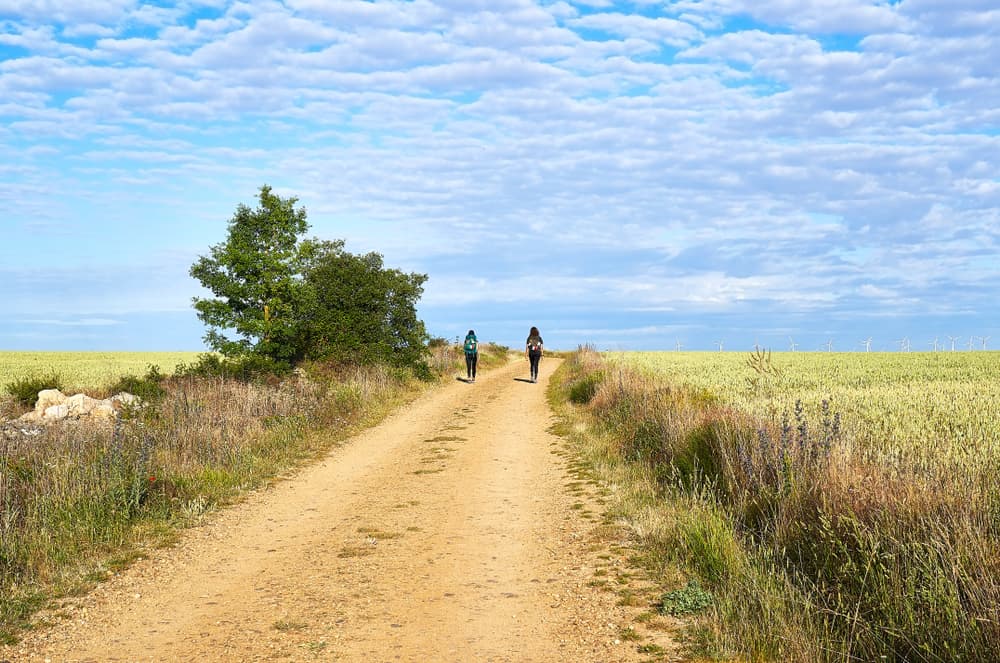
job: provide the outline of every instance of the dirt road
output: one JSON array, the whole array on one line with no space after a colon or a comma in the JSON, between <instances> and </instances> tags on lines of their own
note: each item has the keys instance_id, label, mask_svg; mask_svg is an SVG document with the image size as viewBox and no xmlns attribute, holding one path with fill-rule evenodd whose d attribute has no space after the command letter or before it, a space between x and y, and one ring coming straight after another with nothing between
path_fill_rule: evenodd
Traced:
<instances>
[{"instance_id":1,"label":"dirt road","mask_svg":"<svg viewBox=\"0 0 1000 663\"><path fill-rule=\"evenodd\" d=\"M156 551L73 605L59 626L29 635L20 645L0 651L0 660L61 661L621 661L642 660L634 642L620 641L621 630L635 610L617 606L617 595L589 586L598 562L587 537L596 525L585 519L566 486L570 480L556 439L545 431L552 424L544 395L545 384L558 361L544 360L538 385L522 381L528 367L523 361L482 375L475 385L459 382L431 391L377 427L355 437L325 459L186 532L178 546Z\"/></svg>"}]
</instances>

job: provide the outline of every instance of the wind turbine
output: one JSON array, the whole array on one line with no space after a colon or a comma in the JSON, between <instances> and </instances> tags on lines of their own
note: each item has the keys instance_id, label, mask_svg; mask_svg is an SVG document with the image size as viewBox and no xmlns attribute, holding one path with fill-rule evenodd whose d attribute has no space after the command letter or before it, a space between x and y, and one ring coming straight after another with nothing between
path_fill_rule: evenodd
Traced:
<instances>
[{"instance_id":1,"label":"wind turbine","mask_svg":"<svg viewBox=\"0 0 1000 663\"><path fill-rule=\"evenodd\" d=\"M933 348L934 352L938 352L939 350L939 338L935 337L933 341Z\"/></svg>"},{"instance_id":2,"label":"wind turbine","mask_svg":"<svg viewBox=\"0 0 1000 663\"><path fill-rule=\"evenodd\" d=\"M986 351L987 347L987 343L991 336L983 336L985 337L981 337L982 343L982 351Z\"/></svg>"},{"instance_id":3,"label":"wind turbine","mask_svg":"<svg viewBox=\"0 0 1000 663\"><path fill-rule=\"evenodd\" d=\"M724 341L722 340L718 340L717 343L720 352L723 352L724 348Z\"/></svg>"},{"instance_id":4,"label":"wind turbine","mask_svg":"<svg viewBox=\"0 0 1000 663\"><path fill-rule=\"evenodd\" d=\"M868 337L868 338L861 342L865 347L865 352L871 352L872 337Z\"/></svg>"},{"instance_id":5,"label":"wind turbine","mask_svg":"<svg viewBox=\"0 0 1000 663\"><path fill-rule=\"evenodd\" d=\"M900 352L910 352L910 342L907 336L899 340L900 346Z\"/></svg>"},{"instance_id":6,"label":"wind turbine","mask_svg":"<svg viewBox=\"0 0 1000 663\"><path fill-rule=\"evenodd\" d=\"M951 343L951 351L954 352L955 350L955 344L959 337L949 335L948 337Z\"/></svg>"},{"instance_id":7,"label":"wind turbine","mask_svg":"<svg viewBox=\"0 0 1000 663\"><path fill-rule=\"evenodd\" d=\"M969 352L974 350L975 340L976 336L970 336L968 343L968 348Z\"/></svg>"},{"instance_id":8,"label":"wind turbine","mask_svg":"<svg viewBox=\"0 0 1000 663\"><path fill-rule=\"evenodd\" d=\"M795 353L797 346L792 337L789 336L790 346L790 351Z\"/></svg>"},{"instance_id":9,"label":"wind turbine","mask_svg":"<svg viewBox=\"0 0 1000 663\"><path fill-rule=\"evenodd\" d=\"M827 352L832 352L833 348L833 340L829 339L826 343L825 345Z\"/></svg>"},{"instance_id":10,"label":"wind turbine","mask_svg":"<svg viewBox=\"0 0 1000 663\"><path fill-rule=\"evenodd\" d=\"M675 346L675 351L681 351L683 348L683 344L678 339Z\"/></svg>"}]
</instances>

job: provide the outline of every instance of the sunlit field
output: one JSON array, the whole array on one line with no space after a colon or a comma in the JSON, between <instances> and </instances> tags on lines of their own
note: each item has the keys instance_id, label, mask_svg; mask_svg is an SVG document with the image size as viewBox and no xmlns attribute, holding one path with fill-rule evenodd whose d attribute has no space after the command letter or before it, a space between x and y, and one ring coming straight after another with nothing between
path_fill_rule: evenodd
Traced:
<instances>
[{"instance_id":1,"label":"sunlit field","mask_svg":"<svg viewBox=\"0 0 1000 663\"><path fill-rule=\"evenodd\" d=\"M718 593L717 614L723 625L714 645L765 660L802 661L895 660L993 661L1000 644L1000 475L1000 352L874 353L595 353L585 350L568 364L564 378L569 400L581 406L614 453L642 478L632 490L648 496L628 512L649 551L680 562Z\"/></svg>"},{"instance_id":2,"label":"sunlit field","mask_svg":"<svg viewBox=\"0 0 1000 663\"><path fill-rule=\"evenodd\" d=\"M14 380L29 376L57 374L66 388L100 388L124 375L143 375L151 365L158 366L161 373L170 375L179 363L194 363L199 353L195 352L30 352L0 351L0 388Z\"/></svg>"},{"instance_id":3,"label":"sunlit field","mask_svg":"<svg viewBox=\"0 0 1000 663\"><path fill-rule=\"evenodd\" d=\"M609 354L610 359L665 376L670 382L707 391L723 402L764 418L779 418L785 413L793 413L796 401L801 401L807 413L817 417L825 399L832 413L839 413L847 437L860 448L918 462L979 461L1000 458L1000 352L855 353L787 352L770 354L771 373L751 366L750 353L637 352Z\"/></svg>"}]
</instances>

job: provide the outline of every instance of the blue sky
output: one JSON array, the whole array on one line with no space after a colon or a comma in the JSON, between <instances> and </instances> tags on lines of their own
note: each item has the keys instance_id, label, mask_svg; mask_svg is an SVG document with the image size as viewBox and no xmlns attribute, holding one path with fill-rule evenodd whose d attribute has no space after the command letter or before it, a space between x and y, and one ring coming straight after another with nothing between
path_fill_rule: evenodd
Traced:
<instances>
[{"instance_id":1,"label":"blue sky","mask_svg":"<svg viewBox=\"0 0 1000 663\"><path fill-rule=\"evenodd\" d=\"M223 238L237 204L251 204L262 183L299 198L308 211L312 236L344 239L352 252L379 251L389 265L430 275L419 310L431 334L453 337L475 327L481 339L520 345L530 325L539 326L550 348L592 343L603 349L747 349L755 344L812 351L832 340L834 349L898 350L905 336L915 349L930 350L935 339L1000 337L1000 136L1000 11L993 0L633 0L333 0L140 2L136 0L0 0L0 349L201 349L202 328L189 304L200 288L187 271L197 257Z\"/></svg>"}]
</instances>

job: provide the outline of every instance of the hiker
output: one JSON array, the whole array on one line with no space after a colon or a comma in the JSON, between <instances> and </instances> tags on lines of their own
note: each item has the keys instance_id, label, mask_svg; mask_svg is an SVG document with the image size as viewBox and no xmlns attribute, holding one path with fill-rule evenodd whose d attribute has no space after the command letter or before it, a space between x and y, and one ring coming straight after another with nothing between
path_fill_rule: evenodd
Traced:
<instances>
[{"instance_id":1,"label":"hiker","mask_svg":"<svg viewBox=\"0 0 1000 663\"><path fill-rule=\"evenodd\" d=\"M542 355L543 341L538 329L533 326L530 330L529 335L526 341L526 355L530 362L531 382L533 383L537 382L538 367Z\"/></svg>"},{"instance_id":2,"label":"hiker","mask_svg":"<svg viewBox=\"0 0 1000 663\"><path fill-rule=\"evenodd\" d=\"M464 341L463 346L465 356L467 371L467 382L475 382L478 359L478 342L474 330L470 329Z\"/></svg>"}]
</instances>

